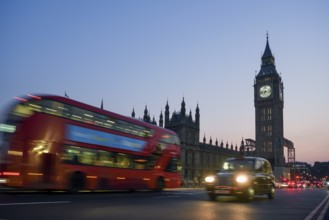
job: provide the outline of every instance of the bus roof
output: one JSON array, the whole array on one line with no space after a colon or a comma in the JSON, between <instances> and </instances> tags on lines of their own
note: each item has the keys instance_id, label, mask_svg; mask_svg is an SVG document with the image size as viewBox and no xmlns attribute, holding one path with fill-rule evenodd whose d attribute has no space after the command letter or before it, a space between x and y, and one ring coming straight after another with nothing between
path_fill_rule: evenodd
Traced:
<instances>
[{"instance_id":1,"label":"bus roof","mask_svg":"<svg viewBox=\"0 0 329 220\"><path fill-rule=\"evenodd\" d=\"M156 130L162 131L171 134L177 135L174 131L163 128L153 124L148 123L138 119L122 115L106 110L84 103L68 98L61 96L45 94L38 94L34 95L28 94L26 96L16 97L15 96L16 100L21 101L36 100L46 99L55 101L68 104L77 107L97 113L117 118L121 120L135 123L135 124L150 128Z\"/></svg>"}]
</instances>

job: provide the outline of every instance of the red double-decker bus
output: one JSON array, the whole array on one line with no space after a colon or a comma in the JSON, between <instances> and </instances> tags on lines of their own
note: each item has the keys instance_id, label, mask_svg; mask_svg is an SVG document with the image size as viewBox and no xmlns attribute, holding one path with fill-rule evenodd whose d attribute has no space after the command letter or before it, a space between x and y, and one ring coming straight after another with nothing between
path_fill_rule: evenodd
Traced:
<instances>
[{"instance_id":1,"label":"red double-decker bus","mask_svg":"<svg viewBox=\"0 0 329 220\"><path fill-rule=\"evenodd\" d=\"M65 190L74 192L86 189L90 190L105 189L144 189L161 190L165 188L175 188L181 186L180 145L178 135L172 131L139 120L114 113L63 97L51 95L28 95L24 97L15 97L15 101L3 115L4 119L0 125L0 182L9 187L55 190Z\"/></svg>"}]
</instances>

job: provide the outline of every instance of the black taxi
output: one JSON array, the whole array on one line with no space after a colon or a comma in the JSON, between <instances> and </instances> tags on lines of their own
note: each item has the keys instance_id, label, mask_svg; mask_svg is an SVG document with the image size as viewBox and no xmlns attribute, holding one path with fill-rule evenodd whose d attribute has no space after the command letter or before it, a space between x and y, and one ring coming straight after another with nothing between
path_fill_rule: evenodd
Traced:
<instances>
[{"instance_id":1,"label":"black taxi","mask_svg":"<svg viewBox=\"0 0 329 220\"><path fill-rule=\"evenodd\" d=\"M224 163L222 169L215 175L205 177L205 188L211 200L216 200L217 196L236 196L242 200L251 201L255 195L267 195L269 199L273 199L275 195L275 177L274 177L271 165L268 160L260 157L239 157L235 158L228 158Z\"/></svg>"}]
</instances>

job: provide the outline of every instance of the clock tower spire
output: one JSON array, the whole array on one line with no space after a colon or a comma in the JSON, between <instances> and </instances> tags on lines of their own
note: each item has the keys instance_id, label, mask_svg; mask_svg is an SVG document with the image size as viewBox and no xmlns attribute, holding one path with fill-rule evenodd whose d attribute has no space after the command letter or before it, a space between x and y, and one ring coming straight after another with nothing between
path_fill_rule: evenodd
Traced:
<instances>
[{"instance_id":1,"label":"clock tower spire","mask_svg":"<svg viewBox=\"0 0 329 220\"><path fill-rule=\"evenodd\" d=\"M272 54L269 44L268 36L268 32L267 34L266 41L266 46L263 54L261 60L262 61L261 68L257 76L262 76L268 74L277 74L275 63L275 59L273 55Z\"/></svg>"}]
</instances>

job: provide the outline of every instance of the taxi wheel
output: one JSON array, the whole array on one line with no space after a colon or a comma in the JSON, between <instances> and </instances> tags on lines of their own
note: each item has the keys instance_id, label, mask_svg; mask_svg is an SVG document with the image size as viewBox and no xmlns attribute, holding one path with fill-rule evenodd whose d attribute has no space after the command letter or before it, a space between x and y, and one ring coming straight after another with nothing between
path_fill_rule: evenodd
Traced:
<instances>
[{"instance_id":1,"label":"taxi wheel","mask_svg":"<svg viewBox=\"0 0 329 220\"><path fill-rule=\"evenodd\" d=\"M273 199L275 195L275 187L272 186L270 192L268 193L268 197L269 199Z\"/></svg>"},{"instance_id":2,"label":"taxi wheel","mask_svg":"<svg viewBox=\"0 0 329 220\"><path fill-rule=\"evenodd\" d=\"M241 195L240 199L244 201L252 201L254 197L255 193L255 190L251 187L250 187Z\"/></svg>"},{"instance_id":3,"label":"taxi wheel","mask_svg":"<svg viewBox=\"0 0 329 220\"><path fill-rule=\"evenodd\" d=\"M211 193L208 193L209 198L211 201L215 201L217 198L217 197L214 193L210 192Z\"/></svg>"}]
</instances>

